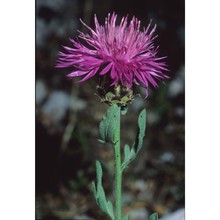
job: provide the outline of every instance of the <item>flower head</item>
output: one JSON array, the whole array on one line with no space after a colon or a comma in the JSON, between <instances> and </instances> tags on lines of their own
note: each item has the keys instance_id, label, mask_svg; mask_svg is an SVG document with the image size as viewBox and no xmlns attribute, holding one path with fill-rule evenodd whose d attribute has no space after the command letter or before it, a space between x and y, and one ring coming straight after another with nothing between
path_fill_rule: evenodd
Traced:
<instances>
[{"instance_id":1,"label":"flower head","mask_svg":"<svg viewBox=\"0 0 220 220\"><path fill-rule=\"evenodd\" d=\"M96 75L101 77L104 76L108 79L108 84L113 87L117 87L119 85L128 89L135 85L141 86L146 88L146 93L148 94L149 83L154 87L158 87L156 80L160 79L169 78L161 71L167 71L166 64L162 61L165 57L157 57L158 47L154 46L153 41L156 36L153 37L156 27L150 28L151 24L149 24L147 28L140 32L140 21L134 17L128 24L128 17L123 17L119 25L116 25L116 21L117 15L113 13L106 18L104 26L100 25L95 15L94 18L95 26L94 30L81 21L84 26L89 30L89 34L80 33L78 37L84 41L84 44L79 41L71 39L70 40L73 45L73 48L64 46L66 53L60 52L56 67L75 67L75 70L68 75L69 77L84 76L79 82L83 82Z\"/></svg>"}]
</instances>

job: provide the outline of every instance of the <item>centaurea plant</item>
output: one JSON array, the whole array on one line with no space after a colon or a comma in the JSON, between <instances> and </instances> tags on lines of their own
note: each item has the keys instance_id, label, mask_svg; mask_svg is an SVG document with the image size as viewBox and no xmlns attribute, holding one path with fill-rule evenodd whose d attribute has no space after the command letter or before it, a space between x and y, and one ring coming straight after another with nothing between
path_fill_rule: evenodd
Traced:
<instances>
[{"instance_id":1,"label":"centaurea plant","mask_svg":"<svg viewBox=\"0 0 220 220\"><path fill-rule=\"evenodd\" d=\"M140 30L140 21L134 17L128 23L128 16L122 18L118 26L116 23L117 15L114 13L108 15L103 26L99 24L95 15L94 18L95 28L94 30L81 21L84 26L88 29L89 33L87 34L79 32L78 40L70 39L73 47L68 47L64 46L65 52L59 52L56 67L60 68L73 67L74 71L67 75L69 77L84 76L79 82L83 82L93 77L98 79L97 94L101 102L109 103L109 107L99 126L100 140L101 143L109 143L113 145L115 154L115 202L113 203L106 199L105 191L102 185L102 167L100 162L96 161L97 180L92 183L92 189L97 203L101 210L112 220L128 220L130 216L123 216L121 206L122 174L124 170L136 157L142 146L146 124L146 109L141 111L138 118L138 132L137 137L132 146L125 144L124 149L123 161L121 156L120 133L120 128L121 116L126 114L129 105L136 96L136 88L140 86L146 88L146 98L148 95L149 85L158 88L157 80L162 80L169 77L162 72L167 71L165 62L163 62L164 57L158 57L158 48L153 43L156 26L151 29L151 22L146 29ZM150 216L150 220L155 220L159 217L155 213Z\"/></svg>"}]
</instances>

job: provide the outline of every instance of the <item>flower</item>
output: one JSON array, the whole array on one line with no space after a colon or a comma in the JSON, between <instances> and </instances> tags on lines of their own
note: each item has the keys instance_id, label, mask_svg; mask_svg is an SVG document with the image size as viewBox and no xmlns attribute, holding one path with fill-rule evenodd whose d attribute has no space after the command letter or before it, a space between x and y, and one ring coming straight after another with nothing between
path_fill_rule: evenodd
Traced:
<instances>
[{"instance_id":1,"label":"flower","mask_svg":"<svg viewBox=\"0 0 220 220\"><path fill-rule=\"evenodd\" d=\"M161 71L167 71L166 65L163 61L164 57L157 57L158 47L154 46L153 41L157 36L152 37L156 29L156 25L150 30L151 22L147 28L140 32L140 21L134 17L131 20L129 25L128 22L128 16L123 17L119 25L116 25L116 20L117 16L114 12L113 15L109 14L105 21L105 25L103 26L99 24L96 15L94 16L95 28L94 30L81 21L84 26L89 30L88 35L80 32L78 37L82 40L85 41L84 44L78 40L69 39L73 45L73 48L64 46L66 53L60 52L56 67L75 67L74 71L67 75L70 77L85 76L78 82L83 82L94 76L106 76L108 79L108 84L111 86L115 86L120 85L129 89L136 85L141 86L146 88L146 96L148 93L149 84L156 88L158 85L156 80L170 78Z\"/></svg>"}]
</instances>

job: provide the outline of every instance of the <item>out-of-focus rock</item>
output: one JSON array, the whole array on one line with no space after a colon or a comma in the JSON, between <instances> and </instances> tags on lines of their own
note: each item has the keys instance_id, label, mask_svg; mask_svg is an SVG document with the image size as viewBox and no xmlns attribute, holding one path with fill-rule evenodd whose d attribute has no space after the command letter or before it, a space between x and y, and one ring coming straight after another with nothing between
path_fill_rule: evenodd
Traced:
<instances>
[{"instance_id":1,"label":"out-of-focus rock","mask_svg":"<svg viewBox=\"0 0 220 220\"><path fill-rule=\"evenodd\" d=\"M74 218L72 219L77 220L94 220L94 219L89 217L88 215L83 214L81 215L74 216Z\"/></svg>"},{"instance_id":2,"label":"out-of-focus rock","mask_svg":"<svg viewBox=\"0 0 220 220\"><path fill-rule=\"evenodd\" d=\"M185 210L186 209L182 208L175 211L175 212L164 215L161 219L160 217L160 220L184 220L185 216Z\"/></svg>"},{"instance_id":3,"label":"out-of-focus rock","mask_svg":"<svg viewBox=\"0 0 220 220\"><path fill-rule=\"evenodd\" d=\"M42 108L43 113L49 116L51 121L56 124L58 124L65 116L67 112L70 108L76 111L79 111L85 109L86 107L87 106L85 101L75 97L72 97L68 94L62 91L53 91L49 96Z\"/></svg>"},{"instance_id":4,"label":"out-of-focus rock","mask_svg":"<svg viewBox=\"0 0 220 220\"><path fill-rule=\"evenodd\" d=\"M43 83L45 82L41 80L37 80L36 83L36 104L39 104L37 105L41 104L41 103L46 97L48 93L48 89L45 83Z\"/></svg>"},{"instance_id":5,"label":"out-of-focus rock","mask_svg":"<svg viewBox=\"0 0 220 220\"><path fill-rule=\"evenodd\" d=\"M148 219L149 214L147 210L144 208L137 208L135 209L134 209L128 214L130 218L130 219L135 220L144 220Z\"/></svg>"},{"instance_id":6,"label":"out-of-focus rock","mask_svg":"<svg viewBox=\"0 0 220 220\"><path fill-rule=\"evenodd\" d=\"M37 30L36 35L36 41L37 47L44 47L46 43L47 45L48 43L48 37L52 36L56 36L60 38L64 37L67 33L69 34L73 34L73 32L71 31L78 29L79 22L77 16L76 16L79 10L76 4L78 0L65 1L61 0L39 0L37 1L36 2L36 14L37 12L36 27Z\"/></svg>"},{"instance_id":7,"label":"out-of-focus rock","mask_svg":"<svg viewBox=\"0 0 220 220\"><path fill-rule=\"evenodd\" d=\"M42 107L42 111L48 115L49 115L51 119L54 123L58 123L62 120L70 106L70 99L71 101L70 95L62 91L54 91L49 95L48 99L44 105Z\"/></svg>"},{"instance_id":8,"label":"out-of-focus rock","mask_svg":"<svg viewBox=\"0 0 220 220\"><path fill-rule=\"evenodd\" d=\"M151 111L149 110L147 114L147 122L149 125L153 125L158 123L160 118L159 117L158 113L156 112Z\"/></svg>"},{"instance_id":9,"label":"out-of-focus rock","mask_svg":"<svg viewBox=\"0 0 220 220\"><path fill-rule=\"evenodd\" d=\"M160 162L164 163L169 162L173 162L175 159L175 157L173 153L169 152L164 152L160 157Z\"/></svg>"},{"instance_id":10,"label":"out-of-focus rock","mask_svg":"<svg viewBox=\"0 0 220 220\"><path fill-rule=\"evenodd\" d=\"M180 117L183 117L185 113L185 111L184 107L180 107L182 106L178 107L175 109L175 114Z\"/></svg>"},{"instance_id":11,"label":"out-of-focus rock","mask_svg":"<svg viewBox=\"0 0 220 220\"><path fill-rule=\"evenodd\" d=\"M181 66L175 77L170 83L168 90L168 96L172 98L176 97L178 95L184 92L185 86L185 66Z\"/></svg>"}]
</instances>

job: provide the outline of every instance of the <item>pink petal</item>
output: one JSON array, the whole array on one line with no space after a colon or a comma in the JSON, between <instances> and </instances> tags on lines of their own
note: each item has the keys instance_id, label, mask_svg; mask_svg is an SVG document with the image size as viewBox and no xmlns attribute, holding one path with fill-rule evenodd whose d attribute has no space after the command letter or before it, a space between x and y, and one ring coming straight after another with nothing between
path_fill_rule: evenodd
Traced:
<instances>
[{"instance_id":1,"label":"pink petal","mask_svg":"<svg viewBox=\"0 0 220 220\"><path fill-rule=\"evenodd\" d=\"M112 67L112 63L109 63L99 74L99 75L103 75L107 73L111 68Z\"/></svg>"},{"instance_id":2,"label":"pink petal","mask_svg":"<svg viewBox=\"0 0 220 220\"><path fill-rule=\"evenodd\" d=\"M87 72L85 71L75 71L71 73L66 76L71 77L80 76L88 73L88 70Z\"/></svg>"},{"instance_id":3,"label":"pink petal","mask_svg":"<svg viewBox=\"0 0 220 220\"><path fill-rule=\"evenodd\" d=\"M86 75L88 76L86 76L82 79L79 81L78 80L79 83L83 82L87 80L93 76L97 73L98 68L95 69L91 71L91 72Z\"/></svg>"}]
</instances>

